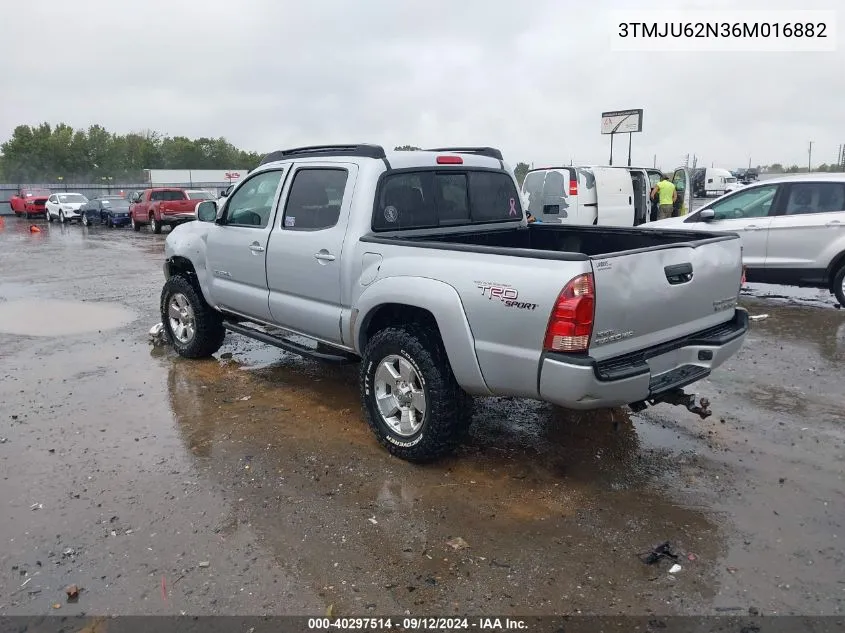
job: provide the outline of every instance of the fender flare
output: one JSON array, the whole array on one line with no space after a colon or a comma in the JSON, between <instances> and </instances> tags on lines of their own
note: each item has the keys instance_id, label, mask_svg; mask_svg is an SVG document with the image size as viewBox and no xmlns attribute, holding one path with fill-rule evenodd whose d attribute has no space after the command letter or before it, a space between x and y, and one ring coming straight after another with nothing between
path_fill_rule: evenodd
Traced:
<instances>
[{"instance_id":1,"label":"fender flare","mask_svg":"<svg viewBox=\"0 0 845 633\"><path fill-rule=\"evenodd\" d=\"M206 259L206 244L202 237L194 234L178 235L171 233L168 237L166 244L165 277L170 278L169 266L176 259L182 259L190 262L194 270L201 292L207 303L216 307L210 292L208 272L205 265ZM197 265L198 261L202 265Z\"/></svg>"},{"instance_id":2,"label":"fender flare","mask_svg":"<svg viewBox=\"0 0 845 633\"><path fill-rule=\"evenodd\" d=\"M458 292L450 285L442 281L423 277L397 276L378 280L366 288L357 301L352 324L352 342L359 355L363 352L363 335L378 307L389 304L405 305L426 310L433 315L440 331L447 356L457 381L464 390L473 395L492 395L484 379L475 350L474 337Z\"/></svg>"}]
</instances>

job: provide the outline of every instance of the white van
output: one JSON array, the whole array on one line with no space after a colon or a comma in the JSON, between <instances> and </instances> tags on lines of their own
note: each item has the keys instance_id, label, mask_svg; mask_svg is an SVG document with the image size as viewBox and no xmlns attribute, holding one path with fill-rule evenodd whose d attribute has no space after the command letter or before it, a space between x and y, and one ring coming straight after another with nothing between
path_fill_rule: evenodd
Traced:
<instances>
[{"instance_id":1,"label":"white van","mask_svg":"<svg viewBox=\"0 0 845 633\"><path fill-rule=\"evenodd\" d=\"M547 167L530 170L523 181L522 190L523 201L527 211L543 222L585 225L636 226L649 220L652 212L649 193L660 177L660 171L653 168L597 166L569 166L565 167Z\"/></svg>"}]
</instances>

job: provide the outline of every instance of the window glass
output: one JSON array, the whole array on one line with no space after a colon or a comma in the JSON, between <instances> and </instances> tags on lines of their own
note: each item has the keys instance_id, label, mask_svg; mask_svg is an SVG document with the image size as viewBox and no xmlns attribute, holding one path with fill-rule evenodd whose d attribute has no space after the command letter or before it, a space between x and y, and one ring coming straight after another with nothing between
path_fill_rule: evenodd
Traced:
<instances>
[{"instance_id":1,"label":"window glass","mask_svg":"<svg viewBox=\"0 0 845 633\"><path fill-rule=\"evenodd\" d=\"M660 181L661 179L661 175L656 173L648 173L650 188L654 188Z\"/></svg>"},{"instance_id":2,"label":"window glass","mask_svg":"<svg viewBox=\"0 0 845 633\"><path fill-rule=\"evenodd\" d=\"M372 226L376 230L388 230L432 227L509 220L520 220L523 216L521 201L511 176L503 172L489 171L446 172L429 170L416 172L403 172L387 176L381 185Z\"/></svg>"},{"instance_id":3,"label":"window glass","mask_svg":"<svg viewBox=\"0 0 845 633\"><path fill-rule=\"evenodd\" d=\"M279 169L260 173L247 181L229 198L226 213L226 224L263 228L267 226L271 214L276 193L283 172Z\"/></svg>"},{"instance_id":4,"label":"window glass","mask_svg":"<svg viewBox=\"0 0 845 633\"><path fill-rule=\"evenodd\" d=\"M439 221L441 225L456 223L464 223L470 220L467 179L466 174L453 174L437 173L434 177L434 192Z\"/></svg>"},{"instance_id":5,"label":"window glass","mask_svg":"<svg viewBox=\"0 0 845 633\"><path fill-rule=\"evenodd\" d=\"M437 226L437 214L433 191L434 187L434 171L408 172L392 175L385 178L380 193L376 213L373 224L375 229L394 229L419 228Z\"/></svg>"},{"instance_id":6,"label":"window glass","mask_svg":"<svg viewBox=\"0 0 845 633\"><path fill-rule=\"evenodd\" d=\"M716 220L738 219L767 216L777 190L777 185L768 185L741 190L713 203L706 208L714 210Z\"/></svg>"},{"instance_id":7,"label":"window glass","mask_svg":"<svg viewBox=\"0 0 845 633\"><path fill-rule=\"evenodd\" d=\"M543 207L543 193L544 183L546 175L546 171L538 171L528 173L523 183L523 191L528 200L528 211L536 216L542 213Z\"/></svg>"},{"instance_id":8,"label":"window glass","mask_svg":"<svg viewBox=\"0 0 845 633\"><path fill-rule=\"evenodd\" d=\"M150 201L174 201L187 199L184 192L179 190L166 190L164 191L155 191L151 192Z\"/></svg>"},{"instance_id":9,"label":"window glass","mask_svg":"<svg viewBox=\"0 0 845 633\"><path fill-rule=\"evenodd\" d=\"M809 214L841 211L845 210L845 184L839 183L802 183L791 185L785 211L787 215Z\"/></svg>"},{"instance_id":10,"label":"window glass","mask_svg":"<svg viewBox=\"0 0 845 633\"><path fill-rule=\"evenodd\" d=\"M348 171L344 169L312 168L301 168L296 173L287 198L282 228L289 230L318 230L330 228L336 225L338 221L345 188L348 177Z\"/></svg>"},{"instance_id":11,"label":"window glass","mask_svg":"<svg viewBox=\"0 0 845 633\"><path fill-rule=\"evenodd\" d=\"M508 220L520 220L523 216L521 203L513 181L506 173L498 172L472 171L469 175L470 196L472 208L471 213L473 222L490 222Z\"/></svg>"}]
</instances>

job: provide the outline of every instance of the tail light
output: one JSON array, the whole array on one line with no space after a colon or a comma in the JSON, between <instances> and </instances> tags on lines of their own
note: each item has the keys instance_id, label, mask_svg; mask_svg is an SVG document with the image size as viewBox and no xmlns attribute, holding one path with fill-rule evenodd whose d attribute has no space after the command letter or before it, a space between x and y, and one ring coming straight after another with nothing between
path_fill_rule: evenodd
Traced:
<instances>
[{"instance_id":1,"label":"tail light","mask_svg":"<svg viewBox=\"0 0 845 633\"><path fill-rule=\"evenodd\" d=\"M582 352L588 349L593 327L595 296L593 273L576 276L568 282L558 296L551 314L545 336L544 351L573 352Z\"/></svg>"},{"instance_id":2,"label":"tail light","mask_svg":"<svg viewBox=\"0 0 845 633\"><path fill-rule=\"evenodd\" d=\"M574 196L578 195L578 189L577 180L570 180L569 183L569 195Z\"/></svg>"},{"instance_id":3,"label":"tail light","mask_svg":"<svg viewBox=\"0 0 845 633\"><path fill-rule=\"evenodd\" d=\"M462 157L458 156L437 156L436 161L437 164L463 164Z\"/></svg>"}]
</instances>

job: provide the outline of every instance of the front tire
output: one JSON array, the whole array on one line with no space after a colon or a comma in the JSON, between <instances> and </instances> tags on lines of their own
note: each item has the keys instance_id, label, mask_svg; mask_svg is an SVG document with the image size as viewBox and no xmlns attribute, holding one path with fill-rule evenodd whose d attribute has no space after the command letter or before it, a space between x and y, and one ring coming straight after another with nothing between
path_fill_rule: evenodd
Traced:
<instances>
[{"instance_id":1,"label":"front tire","mask_svg":"<svg viewBox=\"0 0 845 633\"><path fill-rule=\"evenodd\" d=\"M168 339L178 354L186 358L206 358L217 352L223 343L226 333L222 323L222 316L207 304L197 287L186 276L178 275L170 278L163 287L160 302L160 310L163 327Z\"/></svg>"},{"instance_id":2,"label":"front tire","mask_svg":"<svg viewBox=\"0 0 845 633\"><path fill-rule=\"evenodd\" d=\"M60 211L59 214L59 221L61 224L65 224L66 220L63 211Z\"/></svg>"},{"instance_id":3,"label":"front tire","mask_svg":"<svg viewBox=\"0 0 845 633\"><path fill-rule=\"evenodd\" d=\"M90 223L87 215L83 214L81 218L81 222L84 226L89 227Z\"/></svg>"},{"instance_id":4,"label":"front tire","mask_svg":"<svg viewBox=\"0 0 845 633\"><path fill-rule=\"evenodd\" d=\"M840 306L845 308L845 264L843 264L834 276L833 287L833 292Z\"/></svg>"},{"instance_id":5,"label":"front tire","mask_svg":"<svg viewBox=\"0 0 845 633\"><path fill-rule=\"evenodd\" d=\"M367 422L382 445L392 454L402 459L413 462L431 461L454 451L465 437L471 420L472 398L457 384L439 334L430 327L417 323L387 328L377 333L368 341L362 358L360 374L361 396Z\"/></svg>"},{"instance_id":6,"label":"front tire","mask_svg":"<svg viewBox=\"0 0 845 633\"><path fill-rule=\"evenodd\" d=\"M48 222L52 223L54 220L54 218L52 214L48 211L47 210L46 215Z\"/></svg>"},{"instance_id":7,"label":"front tire","mask_svg":"<svg viewBox=\"0 0 845 633\"><path fill-rule=\"evenodd\" d=\"M160 222L156 219L155 215L150 215L150 228L153 233L157 234L161 234L162 230L162 226Z\"/></svg>"},{"instance_id":8,"label":"front tire","mask_svg":"<svg viewBox=\"0 0 845 633\"><path fill-rule=\"evenodd\" d=\"M136 232L139 232L141 227L139 223L137 223L135 218L134 215L130 217L132 229Z\"/></svg>"}]
</instances>

